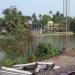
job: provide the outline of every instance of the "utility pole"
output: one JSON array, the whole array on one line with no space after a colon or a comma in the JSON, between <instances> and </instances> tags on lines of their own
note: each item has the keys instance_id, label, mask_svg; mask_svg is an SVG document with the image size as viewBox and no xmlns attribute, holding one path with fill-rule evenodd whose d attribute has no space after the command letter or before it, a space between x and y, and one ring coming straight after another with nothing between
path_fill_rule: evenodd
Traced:
<instances>
[{"instance_id":1,"label":"utility pole","mask_svg":"<svg viewBox=\"0 0 75 75\"><path fill-rule=\"evenodd\" d=\"M68 46L67 42L68 36L68 31L69 21L68 23L69 14L70 4L70 0L63 0L63 12L65 19L65 28L64 26L65 33L65 37L63 34L64 38L63 37L64 41L63 39L64 43L63 46L64 44L64 49L67 50L67 44Z\"/></svg>"}]
</instances>

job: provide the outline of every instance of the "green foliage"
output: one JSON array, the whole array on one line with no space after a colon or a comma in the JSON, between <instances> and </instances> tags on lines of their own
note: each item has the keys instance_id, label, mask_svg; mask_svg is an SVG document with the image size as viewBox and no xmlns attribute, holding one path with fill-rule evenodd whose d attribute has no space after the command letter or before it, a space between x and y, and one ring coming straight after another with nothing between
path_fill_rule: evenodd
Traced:
<instances>
[{"instance_id":1,"label":"green foliage","mask_svg":"<svg viewBox=\"0 0 75 75\"><path fill-rule=\"evenodd\" d=\"M15 58L16 64L23 64L27 63L26 57L21 55L22 56L19 56Z\"/></svg>"},{"instance_id":2,"label":"green foliage","mask_svg":"<svg viewBox=\"0 0 75 75\"><path fill-rule=\"evenodd\" d=\"M51 17L48 15L43 15L40 21L41 24L43 25L47 25L48 21L51 21Z\"/></svg>"},{"instance_id":3,"label":"green foliage","mask_svg":"<svg viewBox=\"0 0 75 75\"><path fill-rule=\"evenodd\" d=\"M54 23L58 24L58 31L64 31L64 29L63 29L65 25L65 18L62 13L61 14L58 10L54 15L53 13L53 18L52 19Z\"/></svg>"},{"instance_id":4,"label":"green foliage","mask_svg":"<svg viewBox=\"0 0 75 75\"><path fill-rule=\"evenodd\" d=\"M1 61L0 62L0 63L2 66L11 67L14 65L15 65L16 62L14 60L7 58Z\"/></svg>"},{"instance_id":5,"label":"green foliage","mask_svg":"<svg viewBox=\"0 0 75 75\"><path fill-rule=\"evenodd\" d=\"M2 18L0 18L0 29L3 28L5 28L10 34L12 30L13 32L15 28L15 30L17 30L16 27L18 27L18 24L21 28L22 25L22 28L31 28L27 25L25 24L29 21L27 20L33 20L32 24L34 25L38 24L37 25L41 24L42 25L47 25L48 21L53 20L54 23L58 24L58 31L65 31L65 29L63 29L65 26L65 18L63 14L58 11L54 14L53 13L50 9L49 14L50 14L52 15L44 14L45 15L39 14L39 19L37 18L36 13L33 13L32 16L26 16L22 15L22 12L18 10L17 9L15 6L11 6L11 7L4 10L3 9L3 13L4 17ZM72 27L72 22L70 27L71 31L75 32L74 31L74 27L73 29L74 24ZM69 17L67 18L72 20L73 19L74 21L74 18ZM51 17L52 16L54 17ZM69 23L69 20L68 21ZM44 29L44 26L43 27Z\"/></svg>"},{"instance_id":6,"label":"green foliage","mask_svg":"<svg viewBox=\"0 0 75 75\"><path fill-rule=\"evenodd\" d=\"M5 26L5 22L3 18L0 18L0 29L1 31L1 27Z\"/></svg>"},{"instance_id":7,"label":"green foliage","mask_svg":"<svg viewBox=\"0 0 75 75\"><path fill-rule=\"evenodd\" d=\"M75 52L75 48L71 48L73 49L71 50Z\"/></svg>"},{"instance_id":8,"label":"green foliage","mask_svg":"<svg viewBox=\"0 0 75 75\"><path fill-rule=\"evenodd\" d=\"M32 25L39 25L39 22L35 13L32 14L32 18L33 20Z\"/></svg>"},{"instance_id":9,"label":"green foliage","mask_svg":"<svg viewBox=\"0 0 75 75\"><path fill-rule=\"evenodd\" d=\"M4 45L4 49L0 48L5 51L3 52L6 52L7 56L6 54L6 59L5 59L2 61L1 62L2 65L10 67L15 64L19 64L32 62L34 61L41 60L52 57L53 56L59 55L59 50L57 49L53 49L51 45L52 44L39 43L37 47L35 47L35 51L32 51L33 49L32 46L33 48L33 44L35 40L35 38L29 26L26 24L28 20L32 19L33 18L33 25L37 24L37 25L41 24L43 25L47 25L47 22L53 19L48 15L45 15L47 14L41 16L40 14L39 16L40 20L36 18L38 17L36 16L35 12L32 16L32 18L30 16L26 16L22 15L22 12L17 10L17 8L15 7L12 7L8 8L3 11L4 17L2 18L0 18L0 27L5 27L3 28L7 29L10 34L9 35L13 36L11 40L13 41L11 41L9 40L7 44L6 42L2 40L1 39L2 43L0 43ZM59 22L60 20L63 16L58 13L53 17L54 21L55 22ZM35 53L33 54L32 52L33 52Z\"/></svg>"},{"instance_id":10,"label":"green foliage","mask_svg":"<svg viewBox=\"0 0 75 75\"><path fill-rule=\"evenodd\" d=\"M37 50L35 51L35 55L39 61L40 60L47 59L48 58L59 55L60 54L60 50L58 49L56 49L52 48L51 44L39 43L37 47Z\"/></svg>"},{"instance_id":11,"label":"green foliage","mask_svg":"<svg viewBox=\"0 0 75 75\"><path fill-rule=\"evenodd\" d=\"M71 30L74 34L75 32L75 19L73 19L70 24L70 32Z\"/></svg>"},{"instance_id":12,"label":"green foliage","mask_svg":"<svg viewBox=\"0 0 75 75\"><path fill-rule=\"evenodd\" d=\"M59 23L63 22L64 18L63 14L58 11L57 10L56 14L53 14L53 19L51 19L55 22L53 23Z\"/></svg>"},{"instance_id":13,"label":"green foliage","mask_svg":"<svg viewBox=\"0 0 75 75\"><path fill-rule=\"evenodd\" d=\"M37 52L38 56L44 56L42 55L48 54L48 50L51 49L51 45L50 44L40 43L39 43L37 47Z\"/></svg>"},{"instance_id":14,"label":"green foliage","mask_svg":"<svg viewBox=\"0 0 75 75\"><path fill-rule=\"evenodd\" d=\"M37 19L35 12L34 14L33 12L32 17L34 20Z\"/></svg>"},{"instance_id":15,"label":"green foliage","mask_svg":"<svg viewBox=\"0 0 75 75\"><path fill-rule=\"evenodd\" d=\"M33 62L37 60L34 55L30 54L27 54L24 56L21 55L13 59L9 58L10 57L3 59L5 60L0 61L0 65L2 66L11 67L16 64L24 64Z\"/></svg>"},{"instance_id":16,"label":"green foliage","mask_svg":"<svg viewBox=\"0 0 75 75\"><path fill-rule=\"evenodd\" d=\"M18 9L14 6L11 6L11 7L4 10L3 11L4 16L1 20L0 18L1 22L0 23L1 23L1 27L3 27L9 32L14 31L12 30L16 28L18 24L25 26L25 22L27 21L26 17L22 15L22 12L17 10Z\"/></svg>"},{"instance_id":17,"label":"green foliage","mask_svg":"<svg viewBox=\"0 0 75 75\"><path fill-rule=\"evenodd\" d=\"M48 52L50 57L56 56L60 54L60 50L58 49L50 49L52 50L48 50L50 51Z\"/></svg>"},{"instance_id":18,"label":"green foliage","mask_svg":"<svg viewBox=\"0 0 75 75\"><path fill-rule=\"evenodd\" d=\"M26 23L28 20L29 19L31 18L27 16L23 16L21 11L18 11L16 7L11 6L11 7L6 9L3 11L5 24L5 28L7 29L10 34L11 35L12 35L14 39L13 43L11 42L12 43L8 45L6 51L6 52L8 55L8 56L12 55L10 56L14 57L12 56L13 54L15 58L15 55L17 55L20 51L21 53L19 54L23 53L21 54L25 55L25 51L26 52L31 49L32 44L34 40L35 40L32 32L30 28ZM13 53L17 53L15 54Z\"/></svg>"},{"instance_id":19,"label":"green foliage","mask_svg":"<svg viewBox=\"0 0 75 75\"><path fill-rule=\"evenodd\" d=\"M9 47L9 50L7 51L8 52L8 55L7 58L0 62L2 66L3 65L3 66L8 66L9 67L13 66L14 64L25 64L26 63L34 62L39 60L40 61L41 60L49 59L49 58L56 56L60 54L60 50L59 49L54 49L54 48L52 48L51 44L39 43L36 48L35 48L36 50L33 53L28 52L23 55L22 50L21 52L16 49L16 50L13 51L13 50L10 50L15 48ZM18 54L18 52L20 53ZM17 50L17 51L16 50ZM16 55L16 56L15 55Z\"/></svg>"},{"instance_id":20,"label":"green foliage","mask_svg":"<svg viewBox=\"0 0 75 75\"><path fill-rule=\"evenodd\" d=\"M26 61L27 63L34 62L36 60L36 56L32 54L27 53L26 56Z\"/></svg>"}]
</instances>

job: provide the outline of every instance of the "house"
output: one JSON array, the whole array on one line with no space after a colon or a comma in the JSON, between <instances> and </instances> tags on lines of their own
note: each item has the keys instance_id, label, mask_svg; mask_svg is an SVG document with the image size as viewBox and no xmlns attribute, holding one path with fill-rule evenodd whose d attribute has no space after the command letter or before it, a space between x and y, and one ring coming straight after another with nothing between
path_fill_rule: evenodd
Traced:
<instances>
[{"instance_id":1,"label":"house","mask_svg":"<svg viewBox=\"0 0 75 75\"><path fill-rule=\"evenodd\" d=\"M28 24L32 30L32 31L36 33L36 32L41 34L42 32L43 29L44 31L44 26L40 23L38 23L32 24L33 20L28 20L26 24Z\"/></svg>"},{"instance_id":2,"label":"house","mask_svg":"<svg viewBox=\"0 0 75 75\"><path fill-rule=\"evenodd\" d=\"M58 30L58 24L54 23L52 22L54 21L48 21L47 25L47 29L50 31L57 32Z\"/></svg>"}]
</instances>

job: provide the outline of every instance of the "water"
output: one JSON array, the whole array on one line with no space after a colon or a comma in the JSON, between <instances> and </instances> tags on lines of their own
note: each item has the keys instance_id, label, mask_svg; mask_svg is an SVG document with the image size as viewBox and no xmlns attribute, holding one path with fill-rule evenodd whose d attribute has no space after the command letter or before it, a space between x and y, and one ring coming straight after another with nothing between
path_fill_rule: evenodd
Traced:
<instances>
[{"instance_id":1,"label":"water","mask_svg":"<svg viewBox=\"0 0 75 75\"><path fill-rule=\"evenodd\" d=\"M65 36L63 39L63 35L50 35L48 36L43 36L39 38L39 41L42 42L47 43L51 43L54 48L59 48L59 49L63 48L65 44L63 40L64 40ZM67 48L75 48L75 35L68 35L67 38L68 36L67 41Z\"/></svg>"},{"instance_id":2,"label":"water","mask_svg":"<svg viewBox=\"0 0 75 75\"><path fill-rule=\"evenodd\" d=\"M64 47L62 46L66 44L63 43L63 35L49 35L47 36L42 36L38 37L38 42L51 43L54 48L57 48L62 49ZM10 47L8 46L12 44L12 42L11 44L12 40L13 39L7 38L2 39L4 38L0 38L0 50L6 50L8 48L6 47ZM69 35L67 41L67 48L75 48L75 35ZM4 55L4 53L2 52L0 52L0 60Z\"/></svg>"},{"instance_id":3,"label":"water","mask_svg":"<svg viewBox=\"0 0 75 75\"><path fill-rule=\"evenodd\" d=\"M1 60L4 58L4 54L1 50L0 52L0 60Z\"/></svg>"}]
</instances>

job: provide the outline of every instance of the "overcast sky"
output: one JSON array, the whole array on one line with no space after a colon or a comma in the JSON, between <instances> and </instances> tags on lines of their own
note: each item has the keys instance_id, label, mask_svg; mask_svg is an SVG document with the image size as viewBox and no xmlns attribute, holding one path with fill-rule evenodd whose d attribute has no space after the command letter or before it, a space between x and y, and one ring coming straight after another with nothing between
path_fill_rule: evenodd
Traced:
<instances>
[{"instance_id":1,"label":"overcast sky","mask_svg":"<svg viewBox=\"0 0 75 75\"><path fill-rule=\"evenodd\" d=\"M2 12L4 8L5 9L11 6L11 5L15 5L18 9L22 11L24 15L30 15L31 16L34 12L38 15L39 14L49 14L47 13L51 10L55 13L57 11L63 12L63 0L1 0L0 3L0 16L2 16ZM70 3L70 15L74 17L75 15L75 0L71 0Z\"/></svg>"}]
</instances>

